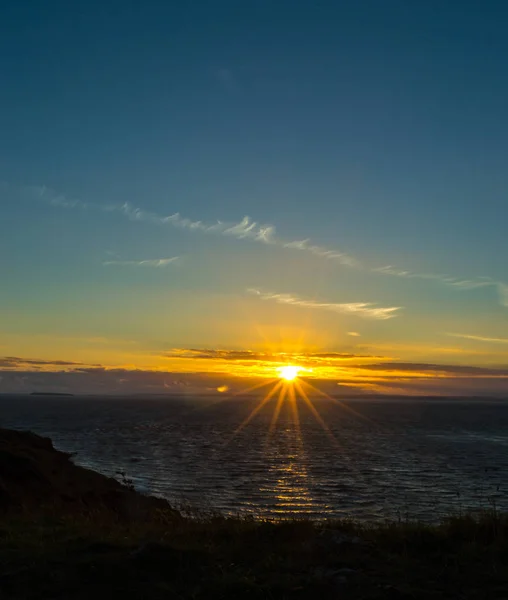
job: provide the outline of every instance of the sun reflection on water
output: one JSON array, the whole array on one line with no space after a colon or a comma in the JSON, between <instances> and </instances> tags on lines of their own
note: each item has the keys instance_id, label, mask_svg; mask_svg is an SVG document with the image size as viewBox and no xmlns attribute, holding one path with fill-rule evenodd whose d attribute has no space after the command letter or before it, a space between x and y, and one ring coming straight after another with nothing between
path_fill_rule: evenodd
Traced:
<instances>
[{"instance_id":1,"label":"sun reflection on water","mask_svg":"<svg viewBox=\"0 0 508 600\"><path fill-rule=\"evenodd\" d=\"M272 399L276 399L273 413L269 428L268 437L272 435L284 405L288 404L292 414L292 423L298 439L303 443L301 434L299 408L300 403L304 404L334 444L339 444L311 398L319 396L339 405L345 410L363 419L366 418L343 402L323 392L298 374L307 370L296 365L285 365L274 368L279 377L266 380L236 395L242 395L264 387L272 386L253 409L234 431L233 437L242 431Z\"/></svg>"}]
</instances>

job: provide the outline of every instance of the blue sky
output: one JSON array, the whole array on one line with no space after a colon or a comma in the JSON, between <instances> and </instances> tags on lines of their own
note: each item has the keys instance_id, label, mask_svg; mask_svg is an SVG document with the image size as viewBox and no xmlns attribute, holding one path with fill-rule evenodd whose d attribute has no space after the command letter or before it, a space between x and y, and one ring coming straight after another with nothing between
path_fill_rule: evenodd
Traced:
<instances>
[{"instance_id":1,"label":"blue sky","mask_svg":"<svg viewBox=\"0 0 508 600\"><path fill-rule=\"evenodd\" d=\"M504 368L508 364L507 181L505 162L508 128L507 9L503 2L366 2L261 2L90 2L79 7L67 2L9 3L0 24L0 182L0 355L131 368L182 369L163 354L175 348L214 348L317 352L323 349L391 360Z\"/></svg>"}]
</instances>

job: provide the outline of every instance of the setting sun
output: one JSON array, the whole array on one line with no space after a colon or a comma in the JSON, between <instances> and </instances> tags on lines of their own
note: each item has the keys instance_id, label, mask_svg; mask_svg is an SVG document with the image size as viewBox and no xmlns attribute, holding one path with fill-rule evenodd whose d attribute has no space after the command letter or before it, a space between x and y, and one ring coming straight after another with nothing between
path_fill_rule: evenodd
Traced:
<instances>
[{"instance_id":1,"label":"setting sun","mask_svg":"<svg viewBox=\"0 0 508 600\"><path fill-rule=\"evenodd\" d=\"M296 366L289 365L287 366L281 367L278 369L281 379L288 381L293 381L298 375L300 368Z\"/></svg>"}]
</instances>

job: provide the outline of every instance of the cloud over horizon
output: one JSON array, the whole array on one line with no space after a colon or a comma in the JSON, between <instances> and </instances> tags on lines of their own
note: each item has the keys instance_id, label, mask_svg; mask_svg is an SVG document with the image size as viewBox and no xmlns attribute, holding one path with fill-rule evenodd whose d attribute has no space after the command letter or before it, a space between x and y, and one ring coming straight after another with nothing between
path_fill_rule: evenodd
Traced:
<instances>
[{"instance_id":1,"label":"cloud over horizon","mask_svg":"<svg viewBox=\"0 0 508 600\"><path fill-rule=\"evenodd\" d=\"M220 368L215 371L181 371L177 369L140 369L86 364L60 360L54 361L15 357L0 358L0 393L61 392L79 394L110 394L131 395L147 393L154 394L193 394L224 393L226 387L233 393L241 392L260 380L251 369L238 376L232 373L227 365L238 361L252 364L257 361L270 361L270 356L257 352L189 349L175 349L167 352L168 358L186 358L198 362L203 359L217 362ZM326 393L346 395L368 394L407 395L456 395L472 396L481 395L505 398L508 393L508 368L500 369L458 365L400 362L364 362L381 359L377 357L330 352L317 352L291 356L293 363L306 364L313 368L303 373L303 377L311 377L313 384ZM273 361L280 360L280 355L273 355Z\"/></svg>"},{"instance_id":2,"label":"cloud over horizon","mask_svg":"<svg viewBox=\"0 0 508 600\"><path fill-rule=\"evenodd\" d=\"M299 365L304 366L315 363L322 363L324 359L331 361L342 361L354 359L370 359L382 359L385 357L368 354L361 354L341 352L270 352L243 350L199 349L186 349L172 348L161 355L166 358L215 360L220 361L262 362L264 361L284 364L288 362L293 362Z\"/></svg>"},{"instance_id":3,"label":"cloud over horizon","mask_svg":"<svg viewBox=\"0 0 508 600\"><path fill-rule=\"evenodd\" d=\"M0 357L0 374L2 371L17 370L44 371L70 371L80 369L87 366L99 366L97 365L88 365L85 363L76 361L58 360L49 360L33 358L25 358L13 356L7 356L5 357Z\"/></svg>"}]
</instances>

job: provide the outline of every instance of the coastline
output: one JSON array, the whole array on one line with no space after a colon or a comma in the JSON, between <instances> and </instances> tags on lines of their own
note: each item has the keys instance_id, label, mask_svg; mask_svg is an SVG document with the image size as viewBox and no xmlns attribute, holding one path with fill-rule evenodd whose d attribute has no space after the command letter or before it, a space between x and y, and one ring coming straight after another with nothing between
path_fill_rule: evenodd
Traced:
<instances>
[{"instance_id":1,"label":"coastline","mask_svg":"<svg viewBox=\"0 0 508 600\"><path fill-rule=\"evenodd\" d=\"M50 440L31 433L0 429L0 596L7 598L88 598L94 593L113 598L285 598L420 599L451 598L476 599L508 597L508 516L493 511L451 518L436 526L407 521L370 525L347 521L319 521L301 520L274 522L209 514L183 517L165 501L137 493L129 486L73 464L68 454L55 450Z\"/></svg>"}]
</instances>

